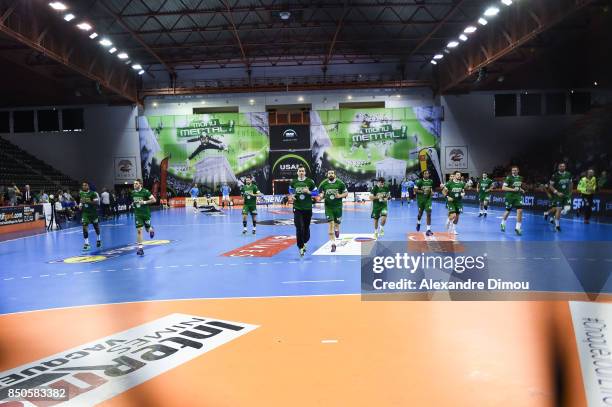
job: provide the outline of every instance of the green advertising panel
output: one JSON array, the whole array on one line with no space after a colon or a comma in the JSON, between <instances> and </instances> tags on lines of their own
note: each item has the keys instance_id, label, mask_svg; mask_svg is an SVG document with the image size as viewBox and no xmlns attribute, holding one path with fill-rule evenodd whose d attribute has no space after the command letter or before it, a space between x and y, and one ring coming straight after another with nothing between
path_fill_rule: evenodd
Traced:
<instances>
[{"instance_id":1,"label":"green advertising panel","mask_svg":"<svg viewBox=\"0 0 612 407\"><path fill-rule=\"evenodd\" d=\"M329 167L343 172L344 176L356 182L380 176L399 181L412 174L417 175L422 169L423 159L419 160L419 155L425 155L433 167L439 166L438 162L440 139L441 109L434 107L419 107L415 108L392 108L346 109L331 111L315 111L312 119L313 153L322 174Z\"/></svg>"},{"instance_id":2,"label":"green advertising panel","mask_svg":"<svg viewBox=\"0 0 612 407\"><path fill-rule=\"evenodd\" d=\"M266 125L257 114L225 113L214 113L199 115L179 115L145 116L139 118L139 128L144 178L150 180L159 179L160 163L168 157L168 185L182 191L194 182L210 188L216 188L223 183L235 185L242 174L248 173L255 176L268 163L269 139Z\"/></svg>"}]
</instances>

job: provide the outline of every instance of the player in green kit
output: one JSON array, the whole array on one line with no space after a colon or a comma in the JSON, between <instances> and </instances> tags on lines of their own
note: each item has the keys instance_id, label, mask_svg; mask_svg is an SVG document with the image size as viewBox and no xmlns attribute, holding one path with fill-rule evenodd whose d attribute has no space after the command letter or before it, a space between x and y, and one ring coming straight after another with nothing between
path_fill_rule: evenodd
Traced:
<instances>
[{"instance_id":1,"label":"player in green kit","mask_svg":"<svg viewBox=\"0 0 612 407\"><path fill-rule=\"evenodd\" d=\"M512 209L515 208L517 212L517 220L515 228L516 235L521 235L522 233L521 229L522 217L522 197L525 192L522 188L523 177L519 175L519 170L518 166L513 166L511 169L511 175L506 177L502 186L502 191L506 192L505 197L505 212L502 218L501 225L500 225L502 232L505 232L506 221Z\"/></svg>"},{"instance_id":2,"label":"player in green kit","mask_svg":"<svg viewBox=\"0 0 612 407\"><path fill-rule=\"evenodd\" d=\"M371 216L374 220L374 227L375 231L374 234L376 239L380 236L384 236L384 227L386 223L388 212L388 201L390 198L390 188L386 185L384 177L379 177L377 181L370 193L370 198L373 202ZM379 218L380 220L380 227L379 224Z\"/></svg>"},{"instance_id":3,"label":"player in green kit","mask_svg":"<svg viewBox=\"0 0 612 407\"><path fill-rule=\"evenodd\" d=\"M482 178L478 181L477 186L478 195L480 207L479 210L479 217L487 217L488 206L490 199L490 192L493 186L493 180L489 178L487 173L483 173Z\"/></svg>"},{"instance_id":4,"label":"player in green kit","mask_svg":"<svg viewBox=\"0 0 612 407\"><path fill-rule=\"evenodd\" d=\"M242 212L243 229L242 234L247 234L247 216L250 212L251 215L253 228L252 230L252 234L256 234L257 210L257 196L262 195L258 188L252 181L252 177L248 174L245 179L245 184L241 188L241 193L243 197L244 201Z\"/></svg>"},{"instance_id":5,"label":"player in green kit","mask_svg":"<svg viewBox=\"0 0 612 407\"><path fill-rule=\"evenodd\" d=\"M324 201L326 218L329 225L328 234L332 243L331 252L335 252L337 248L334 239L339 238L340 232L339 230L342 216L342 199L348 195L348 192L345 185L341 180L337 179L334 170L327 170L327 179L323 180L319 186L319 199Z\"/></svg>"},{"instance_id":6,"label":"player in green kit","mask_svg":"<svg viewBox=\"0 0 612 407\"><path fill-rule=\"evenodd\" d=\"M294 222L296 229L296 238L300 256L304 256L307 248L307 244L310 238L310 226L312 215L312 198L318 196L318 190L315 183L312 179L306 177L306 170L304 166L300 165L297 170L297 177L291 181L289 188L289 201L293 203Z\"/></svg>"},{"instance_id":7,"label":"player in green kit","mask_svg":"<svg viewBox=\"0 0 612 407\"><path fill-rule=\"evenodd\" d=\"M566 169L565 163L560 163L558 166L558 171L554 173L550 181L550 187L553 194L553 200L555 208L555 225L556 231L561 232L560 223L560 219L561 215L567 213L571 208L571 195L573 188L572 176Z\"/></svg>"},{"instance_id":8,"label":"player in green kit","mask_svg":"<svg viewBox=\"0 0 612 407\"><path fill-rule=\"evenodd\" d=\"M99 221L98 213L99 197L97 193L91 190L87 181L83 181L82 184L82 188L79 194L80 197L79 206L82 211L82 223L84 242L83 251L91 250L88 237L88 229L89 223L93 225L97 238L96 246L101 248L101 241Z\"/></svg>"},{"instance_id":9,"label":"player in green kit","mask_svg":"<svg viewBox=\"0 0 612 407\"><path fill-rule=\"evenodd\" d=\"M430 173L427 169L422 172L422 177L415 182L415 188L417 199L418 212L416 230L420 231L422 214L426 211L426 221L427 227L426 236L430 236L434 234L431 230L431 217L432 203L433 181L430 177Z\"/></svg>"},{"instance_id":10,"label":"player in green kit","mask_svg":"<svg viewBox=\"0 0 612 407\"><path fill-rule=\"evenodd\" d=\"M466 185L462 180L462 173L456 170L452 175L450 180L445 184L443 185L442 192L447 200L448 218L446 223L447 231L453 234L458 234L456 229L459 219L459 217L463 210L463 205L462 200L466 192L464 192Z\"/></svg>"},{"instance_id":11,"label":"player in green kit","mask_svg":"<svg viewBox=\"0 0 612 407\"><path fill-rule=\"evenodd\" d=\"M144 255L142 231L143 226L147 232L148 230L151 240L154 236L154 230L151 224L151 218L149 205L154 204L156 200L149 190L143 188L141 179L134 180L134 188L131 192L131 195L133 202L135 221L137 232L137 238L138 248L136 253L141 256Z\"/></svg>"}]
</instances>

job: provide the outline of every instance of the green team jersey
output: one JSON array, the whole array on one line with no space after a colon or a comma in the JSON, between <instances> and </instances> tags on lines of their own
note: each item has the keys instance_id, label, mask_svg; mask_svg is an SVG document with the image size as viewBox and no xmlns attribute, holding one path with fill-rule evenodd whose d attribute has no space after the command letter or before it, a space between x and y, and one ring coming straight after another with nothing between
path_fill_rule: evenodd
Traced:
<instances>
[{"instance_id":1,"label":"green team jersey","mask_svg":"<svg viewBox=\"0 0 612 407\"><path fill-rule=\"evenodd\" d=\"M557 191L561 193L565 196L570 196L571 194L570 185L572 181L572 175L567 171L561 173L557 171L553 175L551 181L553 182L553 186Z\"/></svg>"},{"instance_id":2,"label":"green team jersey","mask_svg":"<svg viewBox=\"0 0 612 407\"><path fill-rule=\"evenodd\" d=\"M293 194L295 198L293 204L294 209L303 210L312 210L312 200L311 193L316 189L316 185L314 181L308 177L303 180L296 179L291 180L290 187L293 191ZM304 193L302 192L309 189L310 193Z\"/></svg>"},{"instance_id":3,"label":"green team jersey","mask_svg":"<svg viewBox=\"0 0 612 407\"><path fill-rule=\"evenodd\" d=\"M489 189L493 183L493 180L490 178L483 179L485 178L481 179L480 179L478 183L478 189L479 193L483 193Z\"/></svg>"},{"instance_id":4,"label":"green team jersey","mask_svg":"<svg viewBox=\"0 0 612 407\"><path fill-rule=\"evenodd\" d=\"M318 189L320 193L322 193L325 199L324 202L326 207L342 207L342 198L336 198L336 194L342 194L346 191L346 187L344 183L340 180L336 178L333 182L330 182L328 178L322 181Z\"/></svg>"},{"instance_id":5,"label":"green team jersey","mask_svg":"<svg viewBox=\"0 0 612 407\"><path fill-rule=\"evenodd\" d=\"M90 190L86 192L84 191L79 191L80 201L81 206L82 204L82 209L83 213L94 215L97 215L97 209L94 200L99 198L96 192Z\"/></svg>"},{"instance_id":6,"label":"green team jersey","mask_svg":"<svg viewBox=\"0 0 612 407\"><path fill-rule=\"evenodd\" d=\"M512 188L521 188L522 186L523 177L519 175L515 176L510 175L505 178L504 183L507 187ZM507 200L518 199L522 197L522 192L510 192L506 191L505 197Z\"/></svg>"},{"instance_id":7,"label":"green team jersey","mask_svg":"<svg viewBox=\"0 0 612 407\"><path fill-rule=\"evenodd\" d=\"M142 203L148 200L152 195L150 191L146 189L142 188L138 191L134 190L131 191L131 196L133 201L134 207L134 214L138 216L150 216L150 209L148 205Z\"/></svg>"},{"instance_id":8,"label":"green team jersey","mask_svg":"<svg viewBox=\"0 0 612 407\"><path fill-rule=\"evenodd\" d=\"M418 188L417 193L417 200L426 199L431 199L433 186L434 186L434 181L431 179L426 179L422 178L415 181L415 186Z\"/></svg>"},{"instance_id":9,"label":"green team jersey","mask_svg":"<svg viewBox=\"0 0 612 407\"><path fill-rule=\"evenodd\" d=\"M387 208L387 200L381 201L381 199L390 197L390 191L388 185L386 184L381 187L377 184L372 188L371 193L377 199L373 201L373 209L382 208Z\"/></svg>"},{"instance_id":10,"label":"green team jersey","mask_svg":"<svg viewBox=\"0 0 612 407\"><path fill-rule=\"evenodd\" d=\"M244 205L252 205L250 206L256 205L257 198L256 195L259 191L257 186L253 183L250 185L244 184L241 188L241 193L244 199Z\"/></svg>"},{"instance_id":11,"label":"green team jersey","mask_svg":"<svg viewBox=\"0 0 612 407\"><path fill-rule=\"evenodd\" d=\"M456 202L460 202L462 199L462 195L461 195L465 188L465 183L461 181L457 182L450 180L452 181L448 181L445 185L446 190L447 188L447 196L449 196Z\"/></svg>"}]
</instances>

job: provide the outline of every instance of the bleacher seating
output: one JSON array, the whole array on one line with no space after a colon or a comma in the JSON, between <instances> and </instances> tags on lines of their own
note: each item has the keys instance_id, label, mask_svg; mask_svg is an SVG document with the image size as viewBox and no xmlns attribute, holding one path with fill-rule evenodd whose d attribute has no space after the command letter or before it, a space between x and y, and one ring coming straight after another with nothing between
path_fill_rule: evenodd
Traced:
<instances>
[{"instance_id":1,"label":"bleacher seating","mask_svg":"<svg viewBox=\"0 0 612 407\"><path fill-rule=\"evenodd\" d=\"M8 141L0 137L0 184L7 186L12 185L14 182L19 188L23 188L26 184L30 185L32 192L37 193L42 189L50 193L56 192L59 189L63 189L78 190L78 182L62 173L41 160L35 157Z\"/></svg>"}]
</instances>

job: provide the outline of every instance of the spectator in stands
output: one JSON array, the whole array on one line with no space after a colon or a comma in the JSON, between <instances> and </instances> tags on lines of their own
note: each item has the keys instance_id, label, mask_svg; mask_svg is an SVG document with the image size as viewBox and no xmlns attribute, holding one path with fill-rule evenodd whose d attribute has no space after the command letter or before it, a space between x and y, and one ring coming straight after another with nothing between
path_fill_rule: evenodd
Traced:
<instances>
[{"instance_id":1,"label":"spectator in stands","mask_svg":"<svg viewBox=\"0 0 612 407\"><path fill-rule=\"evenodd\" d=\"M68 190L64 193L61 189L58 192L59 201L61 205L65 212L68 219L72 219L73 217L73 209L76 205L76 203L72 197Z\"/></svg>"},{"instance_id":2,"label":"spectator in stands","mask_svg":"<svg viewBox=\"0 0 612 407\"><path fill-rule=\"evenodd\" d=\"M24 188L23 195L23 203L29 205L31 205L33 202L33 197L32 192L29 185L26 184Z\"/></svg>"},{"instance_id":3,"label":"spectator in stands","mask_svg":"<svg viewBox=\"0 0 612 407\"><path fill-rule=\"evenodd\" d=\"M608 178L607 177L607 173L606 171L602 171L598 180L598 184L597 182L598 188L599 190L603 189L607 187Z\"/></svg>"},{"instance_id":4,"label":"spectator in stands","mask_svg":"<svg viewBox=\"0 0 612 407\"><path fill-rule=\"evenodd\" d=\"M4 206L5 204L5 187L2 185L0 185L0 206Z\"/></svg>"},{"instance_id":5,"label":"spectator in stands","mask_svg":"<svg viewBox=\"0 0 612 407\"><path fill-rule=\"evenodd\" d=\"M49 202L49 198L48 194L46 194L44 190L41 190L40 193L37 198L37 202L40 203L47 203Z\"/></svg>"},{"instance_id":6,"label":"spectator in stands","mask_svg":"<svg viewBox=\"0 0 612 407\"><path fill-rule=\"evenodd\" d=\"M103 188L103 192L100 195L101 200L100 201L101 203L102 215L105 219L106 218L110 216L110 195L107 189L108 188Z\"/></svg>"},{"instance_id":7,"label":"spectator in stands","mask_svg":"<svg viewBox=\"0 0 612 407\"><path fill-rule=\"evenodd\" d=\"M7 191L8 193L9 205L12 206L16 206L18 203L19 195L21 195L21 193L18 187L14 184L13 185L9 187Z\"/></svg>"},{"instance_id":8,"label":"spectator in stands","mask_svg":"<svg viewBox=\"0 0 612 407\"><path fill-rule=\"evenodd\" d=\"M110 194L110 203L111 211L114 216L118 216L119 215L118 204L118 200L117 195L115 190L112 190Z\"/></svg>"}]
</instances>

